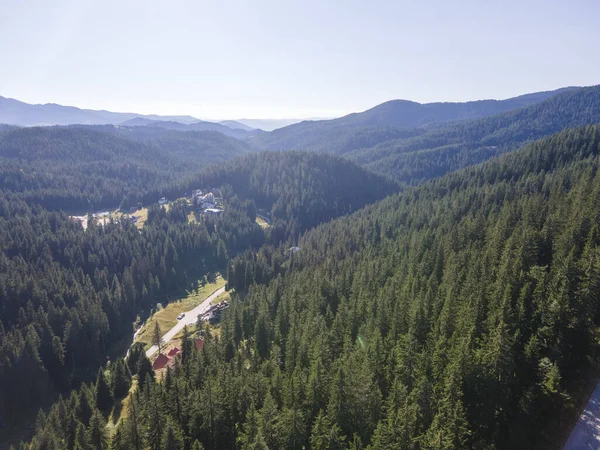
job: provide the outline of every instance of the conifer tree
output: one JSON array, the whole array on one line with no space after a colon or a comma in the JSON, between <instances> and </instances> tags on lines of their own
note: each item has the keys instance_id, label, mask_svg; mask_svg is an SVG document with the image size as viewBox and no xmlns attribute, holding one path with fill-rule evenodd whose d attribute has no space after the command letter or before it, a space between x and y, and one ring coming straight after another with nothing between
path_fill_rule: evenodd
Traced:
<instances>
[{"instance_id":1,"label":"conifer tree","mask_svg":"<svg viewBox=\"0 0 600 450\"><path fill-rule=\"evenodd\" d=\"M196 439L193 444L192 446L192 450L204 450L204 447L201 442Z\"/></svg>"},{"instance_id":2,"label":"conifer tree","mask_svg":"<svg viewBox=\"0 0 600 450\"><path fill-rule=\"evenodd\" d=\"M105 376L104 370L100 368L97 375L95 387L96 401L96 407L105 414L112 408L113 404L113 398L112 393Z\"/></svg>"},{"instance_id":3,"label":"conifer tree","mask_svg":"<svg viewBox=\"0 0 600 450\"><path fill-rule=\"evenodd\" d=\"M106 428L106 424L102 415L98 410L95 410L90 420L90 424L86 431L86 441L88 446L95 449L99 450L108 449L108 436Z\"/></svg>"},{"instance_id":4,"label":"conifer tree","mask_svg":"<svg viewBox=\"0 0 600 450\"><path fill-rule=\"evenodd\" d=\"M180 436L180 432L176 429L174 423L169 420L166 425L163 433L161 450L183 450L183 442Z\"/></svg>"},{"instance_id":5,"label":"conifer tree","mask_svg":"<svg viewBox=\"0 0 600 450\"><path fill-rule=\"evenodd\" d=\"M156 321L153 328L152 337L152 344L158 348L158 351L159 355L162 351L163 343L160 327L158 323L158 321Z\"/></svg>"},{"instance_id":6,"label":"conifer tree","mask_svg":"<svg viewBox=\"0 0 600 450\"><path fill-rule=\"evenodd\" d=\"M115 364L112 381L113 383L113 395L115 399L120 399L126 396L129 391L130 386L131 382L127 367L120 358Z\"/></svg>"}]
</instances>

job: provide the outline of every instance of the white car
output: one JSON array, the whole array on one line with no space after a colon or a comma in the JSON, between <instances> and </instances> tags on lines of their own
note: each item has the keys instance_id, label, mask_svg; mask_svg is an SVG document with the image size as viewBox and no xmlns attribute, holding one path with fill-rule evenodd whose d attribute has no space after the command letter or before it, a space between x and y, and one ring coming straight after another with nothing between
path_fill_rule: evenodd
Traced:
<instances>
[{"instance_id":1,"label":"white car","mask_svg":"<svg viewBox=\"0 0 600 450\"><path fill-rule=\"evenodd\" d=\"M181 314L177 316L177 320L180 320L184 318L185 317L185 313L181 313Z\"/></svg>"}]
</instances>

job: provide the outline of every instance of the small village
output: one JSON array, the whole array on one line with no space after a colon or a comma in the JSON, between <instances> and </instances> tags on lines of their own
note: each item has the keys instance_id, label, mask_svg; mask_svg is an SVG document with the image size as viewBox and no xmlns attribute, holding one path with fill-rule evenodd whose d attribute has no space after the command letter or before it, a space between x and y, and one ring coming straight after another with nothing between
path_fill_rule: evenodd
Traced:
<instances>
[{"instance_id":1,"label":"small village","mask_svg":"<svg viewBox=\"0 0 600 450\"><path fill-rule=\"evenodd\" d=\"M143 226L147 216L147 208L136 207L134 206L125 211L117 209L111 212L106 210L102 210L88 215L73 215L69 216L70 220L81 225L84 230L87 229L90 218L94 220L96 224L103 226L107 224L112 220L126 220L140 228ZM197 213L215 216L223 214L223 200L221 191L218 187L205 190L197 189L192 191L191 195L184 198L187 202ZM168 207L170 202L165 196L157 200L158 205Z\"/></svg>"},{"instance_id":2,"label":"small village","mask_svg":"<svg viewBox=\"0 0 600 450\"><path fill-rule=\"evenodd\" d=\"M170 347L169 342L166 342L164 347L152 363L152 370L159 371L167 367L174 368L178 358L180 358L181 350L177 345ZM213 305L212 305L205 311L197 316L198 323L205 321L212 325L216 325L220 321L221 313L230 306L228 301L222 301ZM197 350L201 350L203 345L203 340L201 336L194 339L194 344ZM182 314L176 318L180 321L186 314Z\"/></svg>"}]
</instances>

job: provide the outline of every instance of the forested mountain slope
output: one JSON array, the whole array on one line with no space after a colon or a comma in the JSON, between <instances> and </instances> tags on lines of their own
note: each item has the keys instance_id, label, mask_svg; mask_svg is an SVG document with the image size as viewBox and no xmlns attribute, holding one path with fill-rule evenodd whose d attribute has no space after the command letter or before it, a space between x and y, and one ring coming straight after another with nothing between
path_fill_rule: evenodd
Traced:
<instances>
[{"instance_id":1,"label":"forested mountain slope","mask_svg":"<svg viewBox=\"0 0 600 450\"><path fill-rule=\"evenodd\" d=\"M220 165L214 165L196 174L181 179L169 188L158 191L149 191L143 201L148 202L163 195L173 198L197 188L229 186L238 197L252 200L257 208L267 210L273 223L271 231L273 241L277 242L285 237L296 236L301 232L336 217L353 212L398 190L397 185L387 179L366 170L347 160L329 155L303 152L263 152L249 154Z\"/></svg>"},{"instance_id":2,"label":"forested mountain slope","mask_svg":"<svg viewBox=\"0 0 600 450\"><path fill-rule=\"evenodd\" d=\"M195 282L208 272L219 270L226 274L228 258L249 249L257 250L262 245L290 240L294 244L299 233L322 222L353 211L396 191L396 185L345 160L327 155L288 152L251 155L211 169L194 178L192 187L223 187L224 213L218 216L198 216L190 223L191 207L184 201L172 203L168 212L156 205L150 208L145 226L140 230L125 221L99 226L92 222L85 231L80 224L69 221L65 213L51 212L35 204L29 205L17 195L0 193L0 380L0 424L10 424L19 420L28 408L37 406L57 393L67 393L94 374L114 343L131 333L131 324L139 313L144 318L155 305L193 288ZM40 129L39 145L28 133L22 142L12 135L11 146L4 146L6 158L21 149L28 150L20 161L41 161L49 167L75 161L84 164L96 161L110 161L119 156L124 160L140 161L136 152L162 157L159 147L144 147L94 130ZM257 206L270 209L272 226L266 232L256 222ZM31 189L30 194L44 197L47 188Z\"/></svg>"},{"instance_id":3,"label":"forested mountain slope","mask_svg":"<svg viewBox=\"0 0 600 450\"><path fill-rule=\"evenodd\" d=\"M323 127L323 133L312 129L306 124L297 124L271 133L266 139L274 139L278 135L276 147L284 149L291 148L339 154L378 173L388 176L403 185L415 185L469 165L478 163L517 148L526 143L571 127L600 123L600 85L586 88L563 89L546 99L544 95L531 97L538 101L528 106L476 120L465 120L446 124L442 122L429 126L414 128L401 128L389 126L355 126L349 123L334 126L327 121L314 123L314 127ZM273 147L261 137L249 140L253 145ZM382 119L382 123L389 123Z\"/></svg>"},{"instance_id":4,"label":"forested mountain slope","mask_svg":"<svg viewBox=\"0 0 600 450\"><path fill-rule=\"evenodd\" d=\"M360 113L354 113L337 119L316 121L307 121L281 128L269 133L265 133L251 139L254 144L260 147L273 150L318 150L339 153L341 149L351 145L354 133L365 133L368 129L387 128L414 128L434 124L441 124L448 122L481 118L535 104L561 93L578 89L576 88L564 88L553 91L533 93L505 100L484 100L461 103L431 103L425 104L404 100L392 100Z\"/></svg>"},{"instance_id":5,"label":"forested mountain slope","mask_svg":"<svg viewBox=\"0 0 600 450\"><path fill-rule=\"evenodd\" d=\"M272 271L270 284L251 286L243 300L236 298L224 316L220 336L206 339L202 352L187 350L183 362L160 384L147 377L132 401L133 416L124 419L112 437L111 448L163 448L166 442L177 448L291 448L387 449L548 448L557 444L541 428L560 428L560 412L569 402L566 388L596 344L592 334L599 321L600 275L600 127L587 127L563 132L505 156L409 190L306 233L289 265L272 265L284 252L263 250L257 258L246 259L248 277L264 269ZM93 404L94 389L86 389L78 396L59 402L41 423L31 449L88 438L105 444L108 438ZM92 412L81 412L81 400L92 404Z\"/></svg>"},{"instance_id":6,"label":"forested mountain slope","mask_svg":"<svg viewBox=\"0 0 600 450\"><path fill-rule=\"evenodd\" d=\"M234 128L218 123L203 121L198 121L191 123L183 123L175 121L170 121L150 120L138 117L138 118L126 121L120 124L120 126L129 127L142 127L157 128L178 131L211 131L218 132L227 136L234 137L238 139L245 139L253 135L260 133L260 129L255 132L253 130L249 131L238 127Z\"/></svg>"},{"instance_id":7,"label":"forested mountain slope","mask_svg":"<svg viewBox=\"0 0 600 450\"><path fill-rule=\"evenodd\" d=\"M600 85L565 92L529 107L482 119L454 124L439 129L429 130L417 136L408 138L392 139L374 146L354 150L345 156L366 167L391 177L402 184L413 185L472 164L478 163L519 147L526 143L571 127L600 123Z\"/></svg>"},{"instance_id":8,"label":"forested mountain slope","mask_svg":"<svg viewBox=\"0 0 600 450\"><path fill-rule=\"evenodd\" d=\"M118 207L124 198L134 206L147 189L170 183L185 174L200 170L212 162L222 161L251 150L244 143L215 132L201 132L179 133L162 130L158 133L141 135L127 130L117 130L110 126L93 128L85 127L55 127L10 129L0 135L0 191L19 197L31 203L38 203L50 209L62 209L68 211L89 212L102 207Z\"/></svg>"}]
</instances>

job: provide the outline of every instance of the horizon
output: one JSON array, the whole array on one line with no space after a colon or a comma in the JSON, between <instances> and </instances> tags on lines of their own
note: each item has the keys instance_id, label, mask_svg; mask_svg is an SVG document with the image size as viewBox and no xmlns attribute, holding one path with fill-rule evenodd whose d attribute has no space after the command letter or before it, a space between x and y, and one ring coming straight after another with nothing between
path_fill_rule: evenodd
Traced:
<instances>
[{"instance_id":1,"label":"horizon","mask_svg":"<svg viewBox=\"0 0 600 450\"><path fill-rule=\"evenodd\" d=\"M600 4L587 0L575 0L569 3L533 0L525 5L515 0L499 4L484 4L471 0L450 4L438 0L427 4L378 0L374 3L309 0L301 4L288 4L267 0L252 4L237 0L225 4L185 1L172 5L134 0L125 4L112 0L99 4L90 1L61 0L51 3L34 0L30 3L8 2L0 16L0 51L4 57L0 85L10 97L32 104L56 103L88 109L135 112L139 114L188 115L204 120L331 118L366 109L393 99L406 99L422 103L512 98L524 93L551 90L570 85L596 85L600 65L593 56L600 32L594 20L600 16Z\"/></svg>"},{"instance_id":2,"label":"horizon","mask_svg":"<svg viewBox=\"0 0 600 450\"><path fill-rule=\"evenodd\" d=\"M192 114L178 113L167 113L152 111L147 112L131 110L114 110L62 103L60 101L38 102L33 103L11 96L0 93L0 97L7 99L29 104L33 106L38 106L53 105L65 107L74 107L82 110L95 111L103 111L115 113L130 114L138 114L141 116L154 116L187 117L202 121L214 122L216 123L228 121L290 121L294 120L298 122L303 121L307 121L330 120L343 117L351 114L363 112L389 102L398 101L404 101L422 104L449 103L464 103L482 101L500 101L512 99L526 95L544 92L551 92L556 90L572 88L584 88L599 85L597 84L582 86L570 85L562 86L550 89L519 93L515 95L503 98L486 98L470 99L462 101L444 101L420 102L415 100L404 98L393 98L371 106L359 111L348 111L337 115L314 117L316 116L306 116L302 117L301 115L281 117L226 117L222 118L208 117L199 117Z\"/></svg>"}]
</instances>

